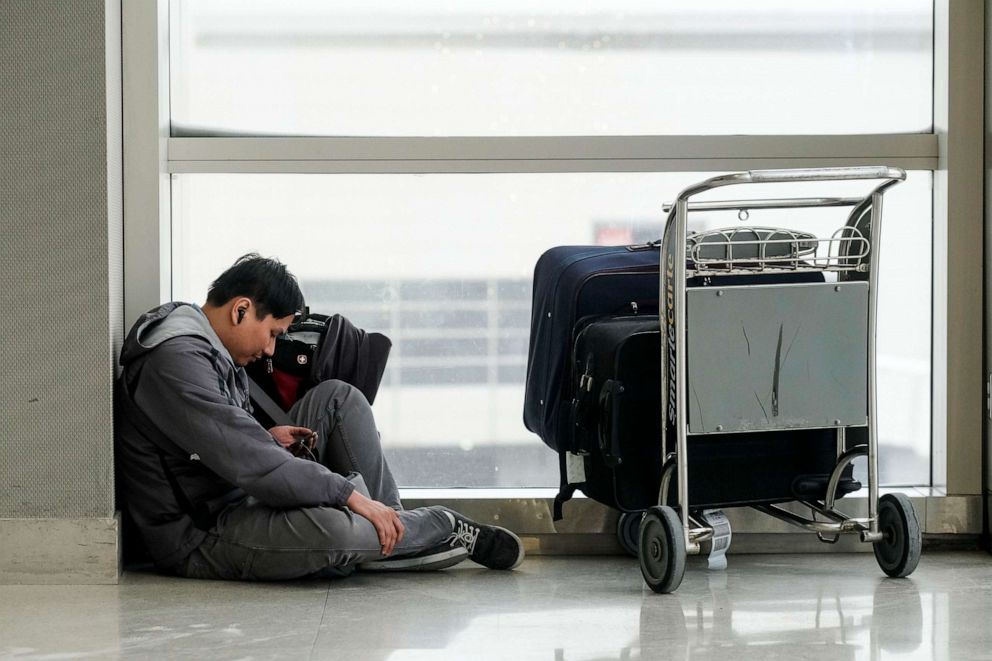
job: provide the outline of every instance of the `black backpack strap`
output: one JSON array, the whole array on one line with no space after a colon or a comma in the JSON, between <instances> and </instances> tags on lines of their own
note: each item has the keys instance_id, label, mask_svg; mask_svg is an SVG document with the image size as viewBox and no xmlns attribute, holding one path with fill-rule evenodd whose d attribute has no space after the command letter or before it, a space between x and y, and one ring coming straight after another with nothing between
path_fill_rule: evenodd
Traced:
<instances>
[{"instance_id":1,"label":"black backpack strap","mask_svg":"<svg viewBox=\"0 0 992 661\"><path fill-rule=\"evenodd\" d=\"M572 498L576 490L574 485L569 484L568 479L566 463L566 450L559 451L560 485L559 493L555 497L553 505L553 521L559 521L564 517L562 512L564 503Z\"/></svg>"},{"instance_id":2,"label":"black backpack strap","mask_svg":"<svg viewBox=\"0 0 992 661\"><path fill-rule=\"evenodd\" d=\"M249 388L249 396L253 404L257 404L271 420L276 425L286 425L295 426L295 422L288 415L264 390L254 379L248 376Z\"/></svg>"}]
</instances>

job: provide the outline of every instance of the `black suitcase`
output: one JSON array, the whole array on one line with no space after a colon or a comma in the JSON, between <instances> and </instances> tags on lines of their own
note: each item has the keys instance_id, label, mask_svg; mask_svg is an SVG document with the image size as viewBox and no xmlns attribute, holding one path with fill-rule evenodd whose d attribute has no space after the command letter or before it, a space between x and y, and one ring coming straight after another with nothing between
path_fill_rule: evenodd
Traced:
<instances>
[{"instance_id":1,"label":"black suitcase","mask_svg":"<svg viewBox=\"0 0 992 661\"><path fill-rule=\"evenodd\" d=\"M582 461L581 478L563 476L563 485L567 490L578 488L595 500L624 511L640 510L656 503L660 484L662 458L660 428L660 364L659 319L655 314L617 317L593 317L582 320L577 324L573 355L570 416L572 433L572 461Z\"/></svg>"},{"instance_id":2,"label":"black suitcase","mask_svg":"<svg viewBox=\"0 0 992 661\"><path fill-rule=\"evenodd\" d=\"M573 355L573 397L570 409L573 430L573 461L581 459L584 481L567 484L567 492L576 487L591 498L625 512L641 511L658 502L662 470L661 426L660 411L661 388L660 321L656 315L587 318L578 322ZM830 474L836 463L836 437L834 431L817 429L735 434L718 434L690 438L688 448L690 484L689 501L694 509L739 505L768 504L800 499L823 498ZM838 497L861 488L848 467L838 487ZM677 478L672 478L668 502L676 502ZM669 451L674 450L674 434L669 435Z\"/></svg>"}]
</instances>

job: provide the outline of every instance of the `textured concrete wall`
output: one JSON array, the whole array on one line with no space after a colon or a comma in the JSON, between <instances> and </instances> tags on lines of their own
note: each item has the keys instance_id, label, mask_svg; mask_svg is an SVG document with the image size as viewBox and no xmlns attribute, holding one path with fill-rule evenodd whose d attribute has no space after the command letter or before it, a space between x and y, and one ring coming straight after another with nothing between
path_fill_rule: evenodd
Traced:
<instances>
[{"instance_id":1,"label":"textured concrete wall","mask_svg":"<svg viewBox=\"0 0 992 661\"><path fill-rule=\"evenodd\" d=\"M39 520L113 522L113 415L112 406L113 354L120 343L123 304L120 127L120 5L102 0L3 0L0 4L0 371L0 583L14 553L31 555L32 539L54 544L87 544L85 525L53 526L51 536L37 535ZM34 537L17 540L18 522L31 519ZM32 570L22 564L21 575Z\"/></svg>"}]
</instances>

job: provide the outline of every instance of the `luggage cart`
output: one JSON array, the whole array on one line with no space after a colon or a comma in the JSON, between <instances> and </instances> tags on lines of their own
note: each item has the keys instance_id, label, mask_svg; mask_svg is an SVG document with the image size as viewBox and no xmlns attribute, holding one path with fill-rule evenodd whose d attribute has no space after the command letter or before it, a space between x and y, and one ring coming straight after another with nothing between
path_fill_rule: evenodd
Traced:
<instances>
[{"instance_id":1,"label":"luggage cart","mask_svg":"<svg viewBox=\"0 0 992 661\"><path fill-rule=\"evenodd\" d=\"M862 542L871 543L880 568L891 577L906 577L917 567L921 549L921 531L911 502L904 494L890 493L879 498L876 414L876 314L882 203L884 191L905 179L904 170L888 167L836 168L753 171L714 177L686 189L665 210L668 214L661 253L662 435L663 468L658 504L645 511L638 532L638 554L643 577L653 591L666 594L678 588L684 575L687 554L699 554L703 543L713 538L714 530L689 501L688 438L758 431L787 433L791 429L835 429L838 459L821 498L795 500L810 510L807 517L776 504L753 504L755 509L817 534L821 541L835 543L841 534L858 534ZM736 210L743 221L752 209L789 209L813 207L852 207L846 225L827 238L799 231L752 227L717 230L687 236L687 213L702 210ZM881 180L865 197L690 201L697 194L729 185L837 181ZM868 517L852 518L835 509L838 483L854 458L867 457ZM776 273L821 271L823 283L775 284ZM768 285L720 286L722 275L768 274ZM688 276L710 277L709 287L686 287ZM666 504L675 475L676 508Z\"/></svg>"}]
</instances>

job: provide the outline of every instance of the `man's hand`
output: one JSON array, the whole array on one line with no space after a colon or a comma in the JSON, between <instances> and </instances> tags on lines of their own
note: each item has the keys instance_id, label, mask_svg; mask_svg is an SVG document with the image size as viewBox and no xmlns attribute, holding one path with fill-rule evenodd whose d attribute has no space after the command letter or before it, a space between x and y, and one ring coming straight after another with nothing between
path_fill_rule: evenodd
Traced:
<instances>
[{"instance_id":1,"label":"man's hand","mask_svg":"<svg viewBox=\"0 0 992 661\"><path fill-rule=\"evenodd\" d=\"M354 491L346 502L347 507L370 521L377 531L383 556L390 556L395 546L403 537L405 529L398 516L396 511L377 501L370 499L357 491Z\"/></svg>"},{"instance_id":2,"label":"man's hand","mask_svg":"<svg viewBox=\"0 0 992 661\"><path fill-rule=\"evenodd\" d=\"M274 427L268 430L275 440L284 448L289 449L298 442L305 443L310 450L317 437L312 430L302 427L284 425Z\"/></svg>"}]
</instances>

